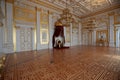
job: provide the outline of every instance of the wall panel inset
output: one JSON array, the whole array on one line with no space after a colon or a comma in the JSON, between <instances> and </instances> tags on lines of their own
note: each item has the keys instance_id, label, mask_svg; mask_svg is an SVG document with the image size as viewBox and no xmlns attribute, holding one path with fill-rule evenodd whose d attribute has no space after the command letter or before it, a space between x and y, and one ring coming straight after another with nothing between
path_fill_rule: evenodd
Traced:
<instances>
[{"instance_id":1,"label":"wall panel inset","mask_svg":"<svg viewBox=\"0 0 120 80\"><path fill-rule=\"evenodd\" d=\"M49 26L48 28L49 22L49 15L47 10L41 10L40 19L41 20L40 25L41 25L40 28L40 40L41 44L48 44L49 39L48 32Z\"/></svg>"}]
</instances>

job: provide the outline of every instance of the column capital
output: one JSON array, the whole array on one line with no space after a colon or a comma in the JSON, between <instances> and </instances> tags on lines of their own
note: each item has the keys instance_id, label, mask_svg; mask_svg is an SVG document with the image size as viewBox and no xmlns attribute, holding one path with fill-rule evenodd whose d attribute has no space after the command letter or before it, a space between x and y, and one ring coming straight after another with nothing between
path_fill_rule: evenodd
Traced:
<instances>
[{"instance_id":1,"label":"column capital","mask_svg":"<svg viewBox=\"0 0 120 80\"><path fill-rule=\"evenodd\" d=\"M37 7L36 8L37 11L42 11L42 9Z\"/></svg>"},{"instance_id":2,"label":"column capital","mask_svg":"<svg viewBox=\"0 0 120 80\"><path fill-rule=\"evenodd\" d=\"M52 11L48 11L48 12L51 16L53 13Z\"/></svg>"},{"instance_id":3,"label":"column capital","mask_svg":"<svg viewBox=\"0 0 120 80\"><path fill-rule=\"evenodd\" d=\"M15 26L16 29L20 29L20 26Z\"/></svg>"},{"instance_id":4,"label":"column capital","mask_svg":"<svg viewBox=\"0 0 120 80\"><path fill-rule=\"evenodd\" d=\"M10 3L14 3L14 0L6 0L6 2Z\"/></svg>"}]
</instances>

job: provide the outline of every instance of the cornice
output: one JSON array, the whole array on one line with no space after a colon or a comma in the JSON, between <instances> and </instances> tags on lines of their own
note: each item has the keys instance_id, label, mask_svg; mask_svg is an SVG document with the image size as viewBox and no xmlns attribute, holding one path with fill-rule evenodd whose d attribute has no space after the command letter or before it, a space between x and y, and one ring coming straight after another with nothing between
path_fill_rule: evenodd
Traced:
<instances>
[{"instance_id":1,"label":"cornice","mask_svg":"<svg viewBox=\"0 0 120 80\"><path fill-rule=\"evenodd\" d=\"M115 5L106 9L105 9L95 12L92 13L81 17L79 18L85 18L96 15L110 11L116 9L120 8L120 3L119 5Z\"/></svg>"},{"instance_id":2,"label":"cornice","mask_svg":"<svg viewBox=\"0 0 120 80\"><path fill-rule=\"evenodd\" d=\"M63 9L58 7L44 2L39 0L40 1L36 0L27 0L33 3L38 4L45 7L56 10L57 11L61 12Z\"/></svg>"},{"instance_id":3,"label":"cornice","mask_svg":"<svg viewBox=\"0 0 120 80\"><path fill-rule=\"evenodd\" d=\"M4 0L9 3L14 3L14 0Z\"/></svg>"}]
</instances>

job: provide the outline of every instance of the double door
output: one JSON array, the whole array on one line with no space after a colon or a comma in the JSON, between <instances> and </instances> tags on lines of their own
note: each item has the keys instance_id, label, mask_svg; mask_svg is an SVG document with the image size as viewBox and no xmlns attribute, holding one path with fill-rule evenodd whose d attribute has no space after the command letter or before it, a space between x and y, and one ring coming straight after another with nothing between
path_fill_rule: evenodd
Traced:
<instances>
[{"instance_id":1,"label":"double door","mask_svg":"<svg viewBox=\"0 0 120 80\"><path fill-rule=\"evenodd\" d=\"M20 27L20 36L19 34L20 38L20 51L28 51L32 50L32 30L33 29L29 28Z\"/></svg>"}]
</instances>

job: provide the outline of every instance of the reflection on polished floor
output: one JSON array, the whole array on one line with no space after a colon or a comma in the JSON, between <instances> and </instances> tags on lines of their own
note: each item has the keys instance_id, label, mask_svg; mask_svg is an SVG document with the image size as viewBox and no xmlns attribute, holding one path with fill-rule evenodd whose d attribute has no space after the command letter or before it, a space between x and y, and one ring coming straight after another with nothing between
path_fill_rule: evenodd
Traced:
<instances>
[{"instance_id":1,"label":"reflection on polished floor","mask_svg":"<svg viewBox=\"0 0 120 80\"><path fill-rule=\"evenodd\" d=\"M45 50L36 51L22 52L16 53L7 55L5 66L4 79L5 80L120 80L120 49L118 48L100 47L82 46L75 46L77 47L72 47L67 49L63 49Z\"/></svg>"}]
</instances>

